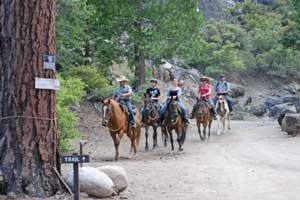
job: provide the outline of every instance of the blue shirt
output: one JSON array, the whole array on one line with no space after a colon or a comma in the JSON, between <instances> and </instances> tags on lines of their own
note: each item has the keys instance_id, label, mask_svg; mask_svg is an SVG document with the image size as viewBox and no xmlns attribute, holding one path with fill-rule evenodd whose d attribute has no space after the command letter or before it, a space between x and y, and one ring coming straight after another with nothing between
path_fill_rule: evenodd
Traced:
<instances>
[{"instance_id":1,"label":"blue shirt","mask_svg":"<svg viewBox=\"0 0 300 200\"><path fill-rule=\"evenodd\" d=\"M120 87L116 89L115 94L116 98L117 97L121 96L121 94L132 93L132 88L128 85L123 85L125 86L120 86ZM130 96L125 96L127 97L121 97L125 100L130 100Z\"/></svg>"},{"instance_id":2,"label":"blue shirt","mask_svg":"<svg viewBox=\"0 0 300 200\"><path fill-rule=\"evenodd\" d=\"M229 84L226 82L220 82L220 81L216 84L215 91L218 92L225 91L229 91Z\"/></svg>"}]
</instances>

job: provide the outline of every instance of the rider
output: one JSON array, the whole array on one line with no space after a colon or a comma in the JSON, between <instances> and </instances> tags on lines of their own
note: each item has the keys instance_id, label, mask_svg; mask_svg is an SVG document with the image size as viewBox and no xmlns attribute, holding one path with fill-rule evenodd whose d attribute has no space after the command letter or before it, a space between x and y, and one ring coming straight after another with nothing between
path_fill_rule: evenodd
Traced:
<instances>
[{"instance_id":1,"label":"rider","mask_svg":"<svg viewBox=\"0 0 300 200\"><path fill-rule=\"evenodd\" d=\"M132 126L134 129L136 126L135 120L134 118L134 114L131 102L132 89L129 85L125 84L129 81L128 80L125 76L121 76L121 77L117 79L117 82L119 82L119 88L117 88L113 97L113 99L118 100L119 103L120 101L124 102L129 112L129 119Z\"/></svg>"},{"instance_id":2,"label":"rider","mask_svg":"<svg viewBox=\"0 0 300 200\"><path fill-rule=\"evenodd\" d=\"M150 80L151 84L151 87L147 88L146 93L146 94L150 95L151 99L155 102L160 106L160 110L161 108L161 104L159 102L160 93L160 89L157 87L158 81L154 78ZM142 120L144 123L144 110L143 106L141 110L142 116Z\"/></svg>"},{"instance_id":3,"label":"rider","mask_svg":"<svg viewBox=\"0 0 300 200\"><path fill-rule=\"evenodd\" d=\"M198 98L207 101L211 106L211 111L213 115L214 119L216 119L216 113L214 103L212 99L211 98L211 90L210 79L208 77L202 76L204 77L200 77L200 83L198 93ZM193 106L193 110L191 114L191 118L195 118L195 112L197 108L197 103Z\"/></svg>"},{"instance_id":4,"label":"rider","mask_svg":"<svg viewBox=\"0 0 300 200\"><path fill-rule=\"evenodd\" d=\"M169 88L166 95L167 97L167 103L163 105L162 109L161 110L160 122L162 122L164 118L164 115L166 111L168 103L171 98L171 94L174 98L174 94L176 94L176 100L178 103L181 109L182 115L182 117L186 126L187 124L188 126L189 122L187 118L186 108L184 106L180 98L182 94L182 89L178 86L179 84L179 80L176 78L174 78L173 83L173 87Z\"/></svg>"},{"instance_id":5,"label":"rider","mask_svg":"<svg viewBox=\"0 0 300 200\"><path fill-rule=\"evenodd\" d=\"M224 74L222 74L220 75L220 79L217 83L215 87L216 96L214 98L214 104L216 105L218 97L221 95L222 95L226 98L230 112L234 111L233 110L233 104L232 100L229 95L230 87L229 89L229 84L230 83L226 82L226 78Z\"/></svg>"}]
</instances>

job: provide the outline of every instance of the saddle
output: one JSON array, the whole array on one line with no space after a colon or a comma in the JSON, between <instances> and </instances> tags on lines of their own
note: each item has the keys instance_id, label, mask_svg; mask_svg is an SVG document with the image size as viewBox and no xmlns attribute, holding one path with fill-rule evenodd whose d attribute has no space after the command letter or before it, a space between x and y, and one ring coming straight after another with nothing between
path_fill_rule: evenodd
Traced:
<instances>
[{"instance_id":1,"label":"saddle","mask_svg":"<svg viewBox=\"0 0 300 200\"><path fill-rule=\"evenodd\" d=\"M124 103L120 102L119 105L122 111L128 116L129 116L129 111L127 107ZM134 115L136 115L136 108L133 104L132 108L133 108Z\"/></svg>"},{"instance_id":2,"label":"saddle","mask_svg":"<svg viewBox=\"0 0 300 200\"><path fill-rule=\"evenodd\" d=\"M207 99L198 99L197 102L198 107L199 107L200 103L204 103L210 110L212 107L212 106L208 101Z\"/></svg>"}]
</instances>

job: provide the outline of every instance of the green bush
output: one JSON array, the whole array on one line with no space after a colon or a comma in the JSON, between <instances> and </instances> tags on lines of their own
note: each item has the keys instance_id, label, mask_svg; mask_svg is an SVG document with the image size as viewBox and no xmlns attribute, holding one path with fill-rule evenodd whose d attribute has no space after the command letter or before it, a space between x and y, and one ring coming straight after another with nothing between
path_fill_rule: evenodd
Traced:
<instances>
[{"instance_id":1,"label":"green bush","mask_svg":"<svg viewBox=\"0 0 300 200\"><path fill-rule=\"evenodd\" d=\"M88 65L85 65L77 67L73 67L66 69L63 73L63 77L75 77L80 79L85 83L86 87L86 89L92 90L95 89L100 89L108 86L108 83L107 79L103 76L95 66Z\"/></svg>"},{"instance_id":2,"label":"green bush","mask_svg":"<svg viewBox=\"0 0 300 200\"><path fill-rule=\"evenodd\" d=\"M79 132L75 127L77 122L77 118L74 113L69 110L70 104L75 103L79 103L86 94L84 90L85 85L80 79L71 77L63 79L59 74L58 77L61 83L61 89L57 93L57 99L56 108L58 119L58 126L60 137L60 147L61 151L66 151L70 150L71 145L69 139L79 136Z\"/></svg>"}]
</instances>

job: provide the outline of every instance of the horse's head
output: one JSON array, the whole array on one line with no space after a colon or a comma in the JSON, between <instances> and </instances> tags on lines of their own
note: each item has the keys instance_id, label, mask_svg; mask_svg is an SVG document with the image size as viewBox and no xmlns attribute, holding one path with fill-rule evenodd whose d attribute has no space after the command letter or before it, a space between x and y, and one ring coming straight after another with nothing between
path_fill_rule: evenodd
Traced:
<instances>
[{"instance_id":1,"label":"horse's head","mask_svg":"<svg viewBox=\"0 0 300 200\"><path fill-rule=\"evenodd\" d=\"M217 105L217 109L221 112L225 112L226 110L226 100L224 96L222 95L221 94L218 98Z\"/></svg>"},{"instance_id":2,"label":"horse's head","mask_svg":"<svg viewBox=\"0 0 300 200\"><path fill-rule=\"evenodd\" d=\"M171 121L175 122L177 118L180 114L180 111L178 101L177 103L176 98L171 98L171 100L168 105L168 110L169 116L171 120Z\"/></svg>"},{"instance_id":3,"label":"horse's head","mask_svg":"<svg viewBox=\"0 0 300 200\"><path fill-rule=\"evenodd\" d=\"M151 106L153 102L150 95L145 93L144 94L144 108L145 112L148 112L151 108Z\"/></svg>"},{"instance_id":4,"label":"horse's head","mask_svg":"<svg viewBox=\"0 0 300 200\"><path fill-rule=\"evenodd\" d=\"M111 102L113 100L109 99L104 100L102 101L103 105L102 110L102 116L103 120L102 121L102 125L106 127L107 126L109 121L113 115L114 113L113 108Z\"/></svg>"},{"instance_id":5,"label":"horse's head","mask_svg":"<svg viewBox=\"0 0 300 200\"><path fill-rule=\"evenodd\" d=\"M206 100L202 98L200 98L199 100L198 98L197 105L198 103L197 115L201 116L199 117L204 117L204 115L208 112L209 108L208 110L207 100Z\"/></svg>"}]
</instances>

